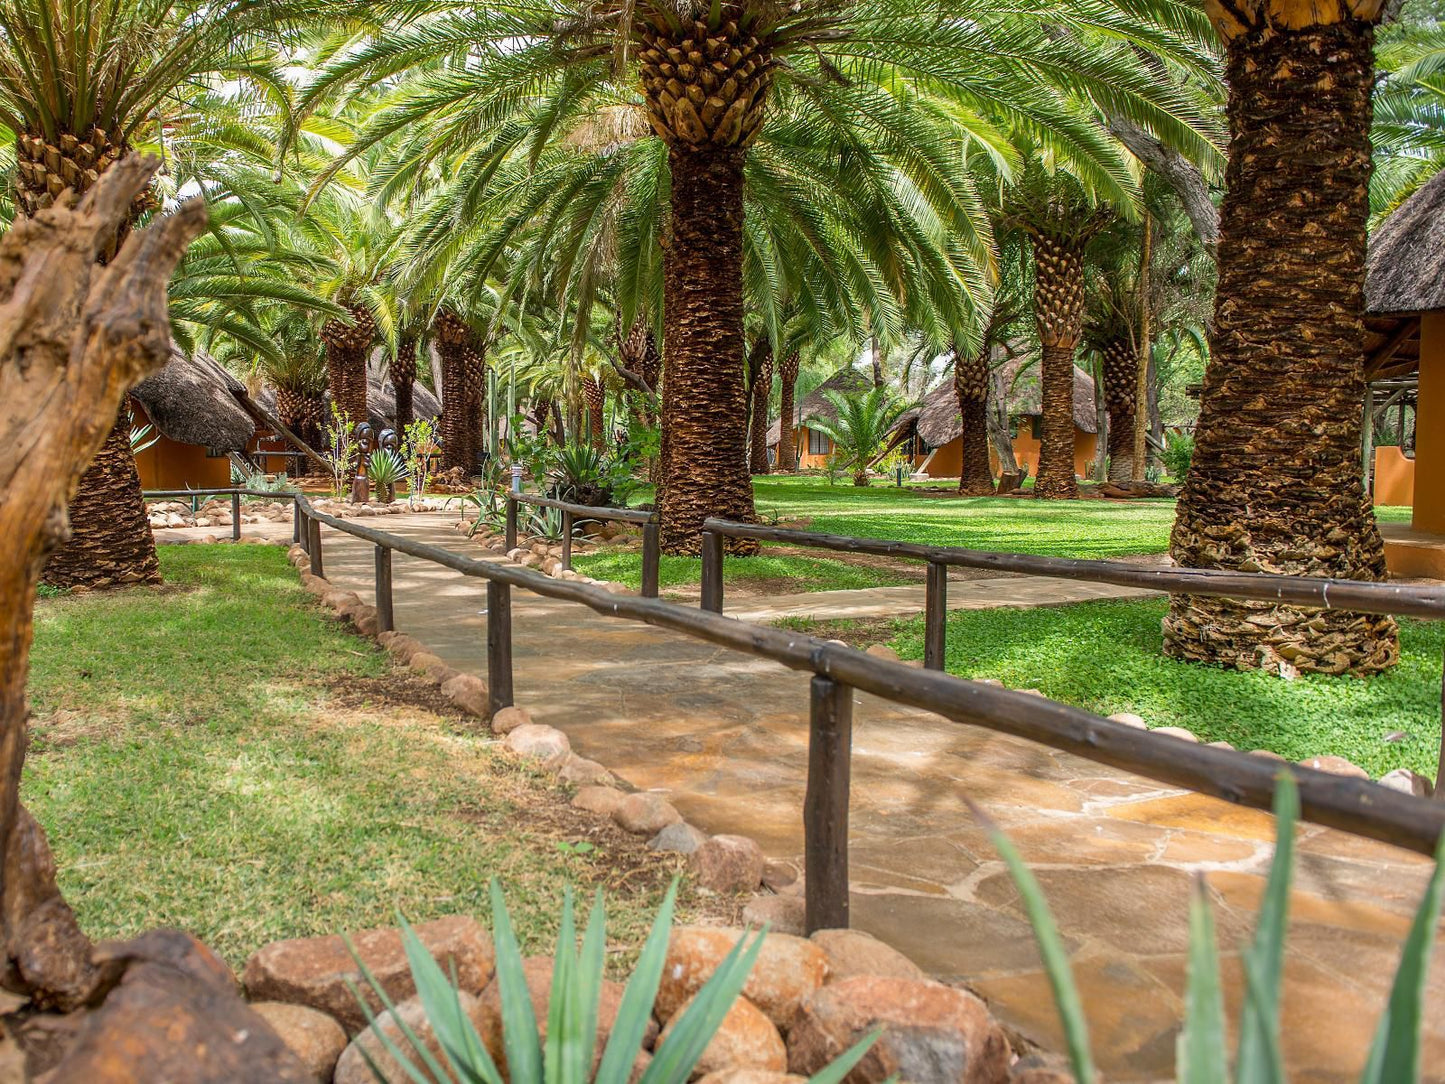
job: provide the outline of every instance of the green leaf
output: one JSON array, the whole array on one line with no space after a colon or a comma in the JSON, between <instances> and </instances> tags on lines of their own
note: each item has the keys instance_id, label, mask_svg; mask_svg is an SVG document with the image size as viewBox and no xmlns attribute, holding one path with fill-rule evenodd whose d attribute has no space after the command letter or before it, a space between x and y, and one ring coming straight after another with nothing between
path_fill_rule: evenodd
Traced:
<instances>
[{"instance_id":1,"label":"green leaf","mask_svg":"<svg viewBox=\"0 0 1445 1084\"><path fill-rule=\"evenodd\" d=\"M667 953L678 886L675 878L668 889L623 995L619 1010L595 1079L596 1084L627 1084L649 1023Z\"/></svg>"},{"instance_id":2,"label":"green leaf","mask_svg":"<svg viewBox=\"0 0 1445 1084\"><path fill-rule=\"evenodd\" d=\"M456 1070L463 1084L503 1084L501 1075L466 1013L455 985L447 977L405 918L399 918L403 945L413 979L430 1025L448 1059Z\"/></svg>"},{"instance_id":3,"label":"green leaf","mask_svg":"<svg viewBox=\"0 0 1445 1084\"><path fill-rule=\"evenodd\" d=\"M601 889L595 893L594 901L578 958L576 970L576 983L579 994L581 1047L580 1051L581 1081L585 1083L590 1077L595 1050L600 1001L606 950L605 911Z\"/></svg>"},{"instance_id":4,"label":"green leaf","mask_svg":"<svg viewBox=\"0 0 1445 1084\"><path fill-rule=\"evenodd\" d=\"M1040 886L1007 837L971 800L970 808L989 834L992 843L1004 861L1024 903L1042 957L1064 1033L1069 1058L1076 1080L1084 1084L1090 1084L1095 1078L1086 1019L1061 937Z\"/></svg>"},{"instance_id":5,"label":"green leaf","mask_svg":"<svg viewBox=\"0 0 1445 1084\"><path fill-rule=\"evenodd\" d=\"M364 980L381 1002L385 1012L391 1013L408 1044L427 1066L438 1075L429 1080L390 1037L377 1025L378 1017L355 984L348 977L344 982L361 1007L369 1028L385 1049L415 1084L433 1084L433 1080L445 1080L444 1072L419 1037L394 1013L395 1005L369 968L362 961L349 938L343 935L343 939ZM367 1065L382 1079L371 1059L366 1056Z\"/></svg>"},{"instance_id":6,"label":"green leaf","mask_svg":"<svg viewBox=\"0 0 1445 1084\"><path fill-rule=\"evenodd\" d=\"M542 1080L542 1068L538 1026L532 1006L530 992L525 979L520 950L498 881L494 878L490 885L496 958L496 978L500 993L504 1044L510 1080L518 1084L530 1084Z\"/></svg>"},{"instance_id":7,"label":"green leaf","mask_svg":"<svg viewBox=\"0 0 1445 1084\"><path fill-rule=\"evenodd\" d=\"M1277 823L1276 847L1258 917L1254 942L1243 954L1247 982L1245 1001L1242 1012L1236 1070L1238 1084L1259 1084L1284 1078L1278 1047L1280 994L1294 851L1294 830L1299 810L1298 789L1292 773L1283 772L1278 776L1273 807Z\"/></svg>"},{"instance_id":8,"label":"green leaf","mask_svg":"<svg viewBox=\"0 0 1445 1084\"><path fill-rule=\"evenodd\" d=\"M750 941L746 933L740 938L707 981L696 994L679 1019L669 1024L671 1031L666 1042L657 1047L640 1084L685 1084L701 1056L744 987L767 933L767 926Z\"/></svg>"},{"instance_id":9,"label":"green leaf","mask_svg":"<svg viewBox=\"0 0 1445 1084\"><path fill-rule=\"evenodd\" d=\"M577 1048L580 1043L576 982L576 935L572 889L570 885L565 887L563 908L556 947L548 1010L548 1024L543 1059L544 1084L584 1084L585 1076L577 1064Z\"/></svg>"},{"instance_id":10,"label":"green leaf","mask_svg":"<svg viewBox=\"0 0 1445 1084\"><path fill-rule=\"evenodd\" d=\"M1184 1025L1177 1043L1176 1068L1180 1084L1228 1084L1227 1043L1222 989L1219 972L1214 924L1205 881L1197 875L1193 883L1190 910L1190 933Z\"/></svg>"},{"instance_id":11,"label":"green leaf","mask_svg":"<svg viewBox=\"0 0 1445 1084\"><path fill-rule=\"evenodd\" d=\"M1436 850L1435 867L1405 943L1387 1004L1379 1022L1360 1084L1389 1084L1418 1081L1420 1077L1420 1029L1424 1003L1424 990L1445 888L1445 833L1441 834Z\"/></svg>"},{"instance_id":12,"label":"green leaf","mask_svg":"<svg viewBox=\"0 0 1445 1084\"><path fill-rule=\"evenodd\" d=\"M839 1084L860 1061L881 1035L883 1028L879 1027L870 1032L837 1058L809 1078L809 1084Z\"/></svg>"}]
</instances>

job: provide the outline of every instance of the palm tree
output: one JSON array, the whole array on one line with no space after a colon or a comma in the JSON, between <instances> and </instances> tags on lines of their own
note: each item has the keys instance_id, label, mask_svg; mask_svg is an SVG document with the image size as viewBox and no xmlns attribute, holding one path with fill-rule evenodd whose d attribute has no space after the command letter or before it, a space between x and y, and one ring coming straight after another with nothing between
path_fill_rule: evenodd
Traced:
<instances>
[{"instance_id":1,"label":"palm tree","mask_svg":"<svg viewBox=\"0 0 1445 1084\"><path fill-rule=\"evenodd\" d=\"M810 417L805 424L829 437L834 447L834 461L841 469L851 471L855 486L869 485L868 469L882 452L899 418L907 408L907 404L898 399L887 386L875 386L866 393L849 397L835 391L826 391L824 396L834 408L836 415L834 420L819 416Z\"/></svg>"},{"instance_id":2,"label":"palm tree","mask_svg":"<svg viewBox=\"0 0 1445 1084\"><path fill-rule=\"evenodd\" d=\"M485 385L486 357L484 340L452 305L443 303L432 320L432 333L441 361L442 386L440 390L442 413L440 425L443 469L460 469L469 474L475 469L479 450L478 438L481 410L481 391Z\"/></svg>"},{"instance_id":3,"label":"palm tree","mask_svg":"<svg viewBox=\"0 0 1445 1084\"><path fill-rule=\"evenodd\" d=\"M629 133L639 109L656 138L619 137L596 169L629 157L629 145L663 163L667 184L651 186L652 213L635 214L611 201L627 249L656 251L666 219L666 245L661 246L664 354L662 511L664 546L669 552L696 551L702 519L711 513L746 518L753 513L746 461L743 301L749 189L796 208L816 241L826 223L808 202L843 202L852 191L908 193L900 202L928 208L879 247L939 249L977 271L988 265L988 229L970 185L956 182L964 144L1005 160L1011 158L996 117L1015 118L1077 160L1079 169L1111 192L1128 185L1119 151L1068 102L1078 93L1114 106L1169 143L1204 148L1190 103L1155 76L1122 41L1131 40L1183 64L1200 62L1195 15L1163 0L1132 6L1129 16L1087 2L990 5L963 2L777 5L761 0L651 0L617 5L547 0L524 9L415 4L411 21L330 64L307 97L311 103L346 83L378 85L424 60L431 67L412 84L402 83L361 142L413 131L404 159L416 171L444 159L467 191L466 207L481 208L503 162L520 158L543 174L549 145L576 140L580 127ZM794 143L815 147L843 181L831 188L808 184L806 173L779 177L769 190L754 188L750 174L764 152ZM567 201L588 191L613 192L599 172L545 195ZM600 220L579 218L568 227L574 238L596 236ZM837 267L837 282L861 280L866 263ZM569 264L568 275L596 280L597 265ZM952 103L940 104L912 90L949 93ZM536 123L503 123L525 115ZM464 54L465 64L439 67ZM531 218L522 200L515 214Z\"/></svg>"},{"instance_id":4,"label":"palm tree","mask_svg":"<svg viewBox=\"0 0 1445 1084\"><path fill-rule=\"evenodd\" d=\"M771 340L765 333L759 335L748 355L747 372L750 405L749 434L749 470L752 475L770 473L767 450L768 412L773 380L773 352Z\"/></svg>"},{"instance_id":5,"label":"palm tree","mask_svg":"<svg viewBox=\"0 0 1445 1084\"><path fill-rule=\"evenodd\" d=\"M116 4L95 0L0 0L0 122L15 134L15 208L27 217L50 205L67 187L82 193L115 161L143 139L144 129L159 122L185 95L179 92L212 75L224 74L250 82L274 82L275 73L267 59L251 53L260 32L270 28L281 7L258 0L225 0L204 6L157 0ZM159 566L130 446L128 421L123 410L82 480L70 508L71 541L52 555L44 577L51 585L103 587L159 580ZM112 254L137 218L156 206L153 196L142 196L106 251Z\"/></svg>"},{"instance_id":6,"label":"palm tree","mask_svg":"<svg viewBox=\"0 0 1445 1084\"><path fill-rule=\"evenodd\" d=\"M1225 50L1231 139L1220 223L1219 282L1193 462L1181 496L1171 542L1172 557L1181 566L1376 580L1386 577L1383 543L1361 479L1360 458L1365 340L1363 291L1371 167L1370 134L1375 26L1388 7L1380 3L1303 5L1279 0L1208 3ZM1234 666L1370 673L1393 666L1399 655L1397 628L1392 618L1175 595L1164 628L1166 652L1177 657Z\"/></svg>"},{"instance_id":7,"label":"palm tree","mask_svg":"<svg viewBox=\"0 0 1445 1084\"><path fill-rule=\"evenodd\" d=\"M1110 222L1113 212L1097 201L1079 179L1059 170L1050 171L1036 160L1031 162L1008 196L1008 221L1028 237L1033 253L1035 321L1041 348L1040 386L1042 401L1042 432L1034 496L1044 499L1075 499L1078 495L1074 463L1073 405L1075 354L1082 338L1085 312L1085 251L1091 239Z\"/></svg>"},{"instance_id":8,"label":"palm tree","mask_svg":"<svg viewBox=\"0 0 1445 1084\"><path fill-rule=\"evenodd\" d=\"M800 369L801 358L798 350L794 349L781 354L778 363L780 398L780 436L777 455L778 470L785 473L796 473L798 460L794 419L795 409L795 391Z\"/></svg>"}]
</instances>

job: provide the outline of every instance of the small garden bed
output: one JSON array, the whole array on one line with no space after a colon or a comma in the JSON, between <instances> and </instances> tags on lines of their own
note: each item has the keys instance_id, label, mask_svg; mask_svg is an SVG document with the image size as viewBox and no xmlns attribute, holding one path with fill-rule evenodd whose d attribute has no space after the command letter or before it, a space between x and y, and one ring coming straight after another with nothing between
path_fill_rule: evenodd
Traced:
<instances>
[{"instance_id":1,"label":"small garden bed","mask_svg":"<svg viewBox=\"0 0 1445 1084\"><path fill-rule=\"evenodd\" d=\"M1401 621L1401 664L1392 672L1368 679L1305 675L1291 682L1259 671L1242 672L1175 661L1163 656L1160 623L1167 607L1163 600L1084 602L1066 607L955 612L948 617L946 669L957 676L998 679L1011 688L1036 688L1051 698L1103 714L1132 711L1150 725L1188 728L1203 741L1226 741L1243 750L1267 749L1294 761L1327 754L1343 757L1377 777L1402 766L1435 777L1440 736L1441 661L1445 630L1439 623ZM924 629L922 616L901 620L813 622L790 619L779 624L825 638L838 638L860 647L887 641L903 659L922 659Z\"/></svg>"},{"instance_id":2,"label":"small garden bed","mask_svg":"<svg viewBox=\"0 0 1445 1084\"><path fill-rule=\"evenodd\" d=\"M648 852L644 841L567 805L566 793L548 777L498 750L485 725L462 717L428 684L320 610L303 591L278 547L162 547L163 588L43 599L38 605L31 694L35 717L22 795L56 848L63 888L88 933L97 938L128 936L158 925L177 925L199 935L235 965L268 940L392 924L398 909L417 922L443 914L485 913L490 876L506 883L527 952L552 942L564 883L605 890L615 943L636 945L680 861ZM685 893L684 916L703 906Z\"/></svg>"}]
</instances>

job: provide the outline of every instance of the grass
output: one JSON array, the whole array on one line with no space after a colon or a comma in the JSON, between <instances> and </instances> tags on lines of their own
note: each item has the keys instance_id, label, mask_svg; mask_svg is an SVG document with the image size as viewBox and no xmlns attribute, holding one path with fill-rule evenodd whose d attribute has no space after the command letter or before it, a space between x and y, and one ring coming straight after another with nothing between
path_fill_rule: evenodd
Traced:
<instances>
[{"instance_id":1,"label":"grass","mask_svg":"<svg viewBox=\"0 0 1445 1084\"><path fill-rule=\"evenodd\" d=\"M1408 767L1435 777L1440 736L1441 664L1445 625L1407 620L1401 623L1402 662L1393 671L1366 679L1306 674L1291 682L1257 671L1237 671L1176 661L1163 656L1160 622L1168 605L1160 600L1086 602L1065 607L957 612L949 615L946 669L962 677L996 678L1011 688L1035 688L1052 698L1103 714L1136 712L1152 726L1184 726L1205 741L1225 740L1242 749L1266 748L1295 761L1322 754L1341 755L1378 777L1395 768ZM786 626L860 645L887 640L905 660L923 658L923 619L865 623L788 621ZM1398 731L1405 740L1387 743L1384 737Z\"/></svg>"},{"instance_id":2,"label":"grass","mask_svg":"<svg viewBox=\"0 0 1445 1084\"><path fill-rule=\"evenodd\" d=\"M501 878L527 952L551 945L564 883L607 887L611 933L624 945L638 942L673 868L662 861L637 859L638 847L573 812L554 784L495 751L485 728L450 714L435 693L323 613L300 588L279 547L161 547L166 588L58 598L39 603L30 693L36 716L22 794L56 849L62 887L92 937L123 937L160 924L195 932L236 965L267 940L393 923L398 909L414 922L449 913L487 914L488 878ZM568 846L585 838L596 850L578 854Z\"/></svg>"}]
</instances>

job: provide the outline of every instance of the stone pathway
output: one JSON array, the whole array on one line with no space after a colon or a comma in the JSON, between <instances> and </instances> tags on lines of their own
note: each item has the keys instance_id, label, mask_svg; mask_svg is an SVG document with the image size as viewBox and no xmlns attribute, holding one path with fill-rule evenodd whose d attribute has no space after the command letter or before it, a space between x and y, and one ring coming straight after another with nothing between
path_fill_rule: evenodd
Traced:
<instances>
[{"instance_id":1,"label":"stone pathway","mask_svg":"<svg viewBox=\"0 0 1445 1084\"><path fill-rule=\"evenodd\" d=\"M1034 943L1012 884L961 800L967 794L1004 826L1043 884L1072 954L1101 1068L1110 1080L1170 1080L1182 1001L1189 892L1194 872L1206 872L1216 911L1231 1016L1236 1017L1241 987L1238 947L1249 933L1262 890L1274 832L1268 816L1163 786L1036 745L860 695L855 711L851 837L854 925L886 939L942 980L967 980L1007 1022L1057 1050L1062 1042ZM516 699L539 721L567 731L575 750L612 768L638 787L662 789L690 821L711 832L741 832L756 838L773 858L800 859L807 736L807 676L669 632L601 617L582 607L517 592L513 601ZM1428 863L1401 851L1313 826L1302 829L1287 967L1283 1043L1292 1081L1331 1082L1357 1079L1411 917L1428 875ZM396 624L458 668L484 674L484 583L398 554L394 563ZM324 560L328 577L371 599L372 548L327 529ZM1439 951L1429 986L1425 1080L1445 1081L1445 966ZM438 515L389 517L385 529L478 556ZM1029 597L996 604L1039 604L1058 600L1034 580ZM1021 591L1023 580L978 585L984 592ZM966 600L965 584L949 585L957 601Z\"/></svg>"}]
</instances>

